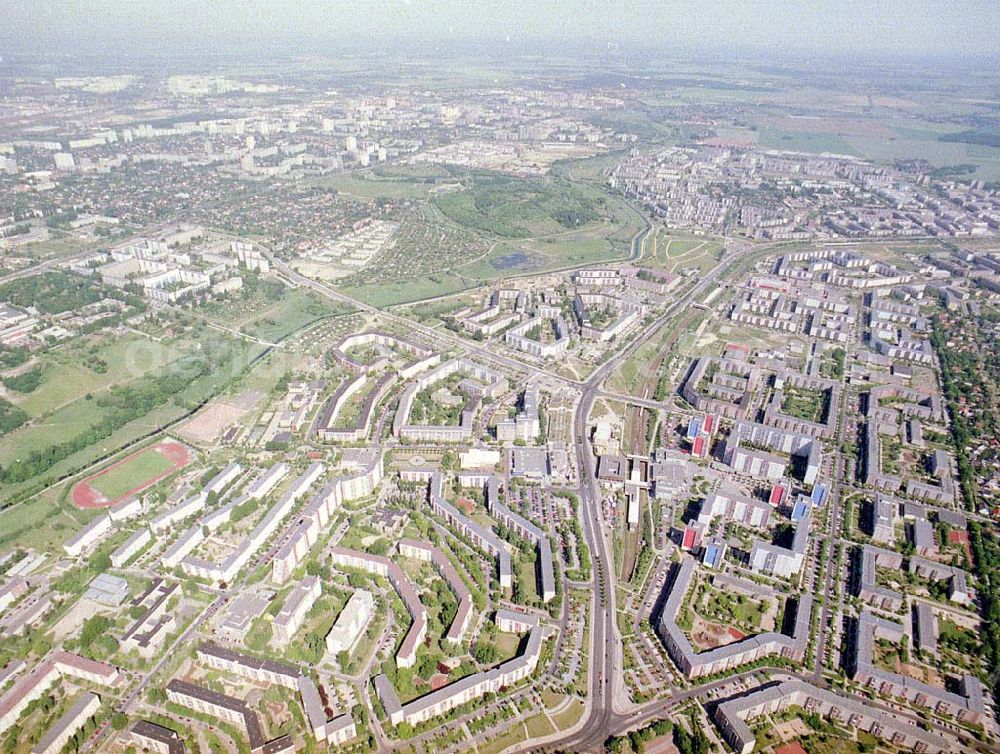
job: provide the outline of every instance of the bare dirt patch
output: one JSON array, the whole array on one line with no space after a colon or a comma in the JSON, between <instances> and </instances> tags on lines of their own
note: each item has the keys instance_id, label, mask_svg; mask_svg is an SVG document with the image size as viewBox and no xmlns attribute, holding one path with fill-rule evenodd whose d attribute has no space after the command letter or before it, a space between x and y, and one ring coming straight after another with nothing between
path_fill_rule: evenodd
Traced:
<instances>
[{"instance_id":1,"label":"bare dirt patch","mask_svg":"<svg viewBox=\"0 0 1000 754\"><path fill-rule=\"evenodd\" d=\"M258 391L249 391L234 398L221 398L213 401L179 428L178 434L189 441L199 443L211 443L216 441L224 432L258 404L262 396Z\"/></svg>"},{"instance_id":2,"label":"bare dirt patch","mask_svg":"<svg viewBox=\"0 0 1000 754\"><path fill-rule=\"evenodd\" d=\"M690 637L692 645L699 651L706 651L717 647L729 645L745 638L744 634L731 627L707 621L696 615Z\"/></svg>"}]
</instances>

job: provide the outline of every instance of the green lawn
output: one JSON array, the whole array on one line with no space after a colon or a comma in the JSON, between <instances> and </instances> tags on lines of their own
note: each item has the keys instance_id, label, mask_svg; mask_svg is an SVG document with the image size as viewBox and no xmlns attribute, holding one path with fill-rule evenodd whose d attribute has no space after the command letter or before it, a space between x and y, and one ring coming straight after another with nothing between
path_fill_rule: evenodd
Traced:
<instances>
[{"instance_id":1,"label":"green lawn","mask_svg":"<svg viewBox=\"0 0 1000 754\"><path fill-rule=\"evenodd\" d=\"M484 283L497 278L539 273L550 270L591 264L623 258L627 253L625 244L614 245L605 238L586 237L582 238L556 238L500 243L485 257L471 264L456 268L456 272L473 282Z\"/></svg>"},{"instance_id":2,"label":"green lawn","mask_svg":"<svg viewBox=\"0 0 1000 754\"><path fill-rule=\"evenodd\" d=\"M826 398L825 392L806 388L786 386L784 393L781 409L784 414L812 422L821 422L825 412Z\"/></svg>"},{"instance_id":3,"label":"green lawn","mask_svg":"<svg viewBox=\"0 0 1000 754\"><path fill-rule=\"evenodd\" d=\"M894 135L823 132L817 133L788 130L762 125L757 132L758 146L763 149L776 149L809 152L834 152L884 162L900 159L925 159L936 167L970 164L977 166L973 178L995 181L1000 175L1000 148L957 142L939 141L939 136L943 133L956 131L955 127L945 127L928 121L906 120L907 125L901 126L892 121L880 121L893 131Z\"/></svg>"},{"instance_id":4,"label":"green lawn","mask_svg":"<svg viewBox=\"0 0 1000 754\"><path fill-rule=\"evenodd\" d=\"M21 428L0 438L0 465L6 466L16 459L34 450L41 450L66 438L68 429L78 433L88 429L99 421L104 411L93 401L78 400L59 409L49 416L42 422Z\"/></svg>"},{"instance_id":5,"label":"green lawn","mask_svg":"<svg viewBox=\"0 0 1000 754\"><path fill-rule=\"evenodd\" d=\"M536 582L537 576L535 558L516 558L515 571L514 577L518 585L522 604L536 604L539 600Z\"/></svg>"},{"instance_id":6,"label":"green lawn","mask_svg":"<svg viewBox=\"0 0 1000 754\"><path fill-rule=\"evenodd\" d=\"M6 548L16 544L47 552L62 552L61 546L64 541L93 517L104 512L97 510L83 511L62 499L65 487L46 491L31 500L13 507L0 510L0 547Z\"/></svg>"},{"instance_id":7,"label":"green lawn","mask_svg":"<svg viewBox=\"0 0 1000 754\"><path fill-rule=\"evenodd\" d=\"M116 448L121 448L148 434L153 428L165 425L179 418L184 412L183 408L170 403L155 409L146 415L126 424L99 443L88 447L69 456L51 467L48 471L22 483L14 484L7 484L0 486L0 502L6 502L28 489L37 488L45 484L54 482L61 475L85 468L88 465L96 462ZM40 438L36 436L32 437L33 447L48 447L57 438L65 439L66 426L48 428L52 431L47 436L46 441L39 444ZM9 438L5 437L0 443L4 448L4 457L11 459L19 457L6 442Z\"/></svg>"},{"instance_id":8,"label":"green lawn","mask_svg":"<svg viewBox=\"0 0 1000 754\"><path fill-rule=\"evenodd\" d=\"M278 341L317 319L349 312L348 306L313 293L304 289L291 289L284 286L267 284L241 299L217 305L205 307L206 319L215 325L245 333L269 342Z\"/></svg>"},{"instance_id":9,"label":"green lawn","mask_svg":"<svg viewBox=\"0 0 1000 754\"><path fill-rule=\"evenodd\" d=\"M80 365L50 363L42 367L42 380L38 389L18 400L17 404L31 416L35 417L88 393L100 390L110 385L113 379L109 374L100 375Z\"/></svg>"},{"instance_id":10,"label":"green lawn","mask_svg":"<svg viewBox=\"0 0 1000 754\"><path fill-rule=\"evenodd\" d=\"M642 264L654 268L658 267L682 275L691 271L706 272L716 266L722 258L724 247L720 241L709 237L693 236L660 228L645 239Z\"/></svg>"},{"instance_id":11,"label":"green lawn","mask_svg":"<svg viewBox=\"0 0 1000 754\"><path fill-rule=\"evenodd\" d=\"M711 588L697 611L706 618L715 621L726 622L746 633L753 633L761 630L761 620L767 609L766 601L751 598L741 594L732 594Z\"/></svg>"},{"instance_id":12,"label":"green lawn","mask_svg":"<svg viewBox=\"0 0 1000 754\"><path fill-rule=\"evenodd\" d=\"M541 698L543 704L547 710L553 710L565 699L565 695L551 689L543 689L541 692Z\"/></svg>"},{"instance_id":13,"label":"green lawn","mask_svg":"<svg viewBox=\"0 0 1000 754\"><path fill-rule=\"evenodd\" d=\"M42 381L37 389L14 401L34 418L90 393L94 393L162 368L170 361L191 350L191 343L185 342L162 344L137 335L121 337L110 340L97 336L77 341L68 346L50 351L41 357ZM108 366L103 373L87 366L94 361L104 362Z\"/></svg>"},{"instance_id":14,"label":"green lawn","mask_svg":"<svg viewBox=\"0 0 1000 754\"><path fill-rule=\"evenodd\" d=\"M376 307L383 308L394 305L414 302L463 291L476 283L458 276L450 272L446 272L416 278L406 281L376 283L340 288L345 294Z\"/></svg>"},{"instance_id":15,"label":"green lawn","mask_svg":"<svg viewBox=\"0 0 1000 754\"><path fill-rule=\"evenodd\" d=\"M84 241L69 235L62 231L50 229L50 239L30 244L20 249L18 254L37 260L55 259L78 254L93 243Z\"/></svg>"},{"instance_id":16,"label":"green lawn","mask_svg":"<svg viewBox=\"0 0 1000 754\"><path fill-rule=\"evenodd\" d=\"M109 499L114 500L136 487L162 474L172 467L172 463L154 448L150 448L130 458L120 465L111 469L106 473L92 480L91 485Z\"/></svg>"},{"instance_id":17,"label":"green lawn","mask_svg":"<svg viewBox=\"0 0 1000 754\"><path fill-rule=\"evenodd\" d=\"M455 225L432 205L427 205L403 218L392 242L381 249L372 261L361 270L340 280L339 285L351 287L387 282L392 283L405 283L419 277L441 275L473 262L488 253L494 242L477 232Z\"/></svg>"},{"instance_id":18,"label":"green lawn","mask_svg":"<svg viewBox=\"0 0 1000 754\"><path fill-rule=\"evenodd\" d=\"M692 238L665 236L658 240L657 258L661 256L666 259L672 259L684 256L695 249L704 245L705 240L700 238Z\"/></svg>"},{"instance_id":19,"label":"green lawn","mask_svg":"<svg viewBox=\"0 0 1000 754\"><path fill-rule=\"evenodd\" d=\"M654 336L648 339L626 360L612 373L608 382L609 388L627 393L638 391L647 381L657 377L660 366L658 356L674 333L679 320L671 320L666 322ZM683 335L688 334L697 328L703 316L699 316L689 322ZM675 344L674 349L679 348Z\"/></svg>"},{"instance_id":20,"label":"green lawn","mask_svg":"<svg viewBox=\"0 0 1000 754\"><path fill-rule=\"evenodd\" d=\"M627 150L617 150L591 157L562 160L552 164L549 171L553 176L566 178L573 181L595 183L602 185L606 183L605 171L618 165L627 154Z\"/></svg>"},{"instance_id":21,"label":"green lawn","mask_svg":"<svg viewBox=\"0 0 1000 754\"><path fill-rule=\"evenodd\" d=\"M521 642L521 637L515 634L499 633L497 637L496 645L500 653L501 658L505 660L517 657Z\"/></svg>"},{"instance_id":22,"label":"green lawn","mask_svg":"<svg viewBox=\"0 0 1000 754\"><path fill-rule=\"evenodd\" d=\"M440 321L445 317L465 307L478 303L478 299L470 295L459 295L433 302L426 302L416 306L407 306L399 312L419 322L432 324Z\"/></svg>"},{"instance_id":23,"label":"green lawn","mask_svg":"<svg viewBox=\"0 0 1000 754\"><path fill-rule=\"evenodd\" d=\"M453 221L465 227L508 238L524 238L582 228L600 221L611 214L610 199L601 191L554 179L520 179L488 173L473 173L466 177L466 190L434 197L433 204Z\"/></svg>"},{"instance_id":24,"label":"green lawn","mask_svg":"<svg viewBox=\"0 0 1000 754\"><path fill-rule=\"evenodd\" d=\"M525 740L525 731L522 723L517 721L504 733L498 737L476 747L481 754L498 754L509 747L521 742Z\"/></svg>"},{"instance_id":25,"label":"green lawn","mask_svg":"<svg viewBox=\"0 0 1000 754\"><path fill-rule=\"evenodd\" d=\"M854 152L868 159L883 161L920 158L926 159L935 167L969 164L977 165L977 170L968 177L985 180L1000 180L1000 148L979 145L938 141L936 135L932 138L905 138L887 139L876 137L853 136L848 138Z\"/></svg>"},{"instance_id":26,"label":"green lawn","mask_svg":"<svg viewBox=\"0 0 1000 754\"><path fill-rule=\"evenodd\" d=\"M231 380L241 374L250 360L264 347L233 339L205 340L206 349L219 359L214 371L188 380L178 392L164 398L163 402L147 413L120 426L108 436L80 450L73 451L30 479L3 484L0 488L0 501L8 502L27 492L54 482L62 475L80 470L107 457L114 452L181 417L188 408L225 389ZM26 460L33 451L43 454L83 435L119 408L101 406L99 399L79 398L29 426L25 426L0 438L0 467L8 467L19 459Z\"/></svg>"},{"instance_id":27,"label":"green lawn","mask_svg":"<svg viewBox=\"0 0 1000 754\"><path fill-rule=\"evenodd\" d=\"M536 738L545 736L555 732L554 728L547 718L543 714L538 714L526 721L525 723L529 737Z\"/></svg>"},{"instance_id":28,"label":"green lawn","mask_svg":"<svg viewBox=\"0 0 1000 754\"><path fill-rule=\"evenodd\" d=\"M601 186L572 183L559 179L520 179L483 172L473 172L454 177L465 182L466 190L434 197L423 209L423 220L416 224L438 230L424 239L418 231L409 232L404 226L395 254L383 255L373 263L372 269L341 280L340 289L346 294L377 307L405 304L464 291L507 277L582 266L626 257L632 237L642 226L642 219L622 198L608 194ZM394 279L400 269L400 249L409 253L410 271L402 281Z\"/></svg>"},{"instance_id":29,"label":"green lawn","mask_svg":"<svg viewBox=\"0 0 1000 754\"><path fill-rule=\"evenodd\" d=\"M833 133L819 133L791 131L768 127L761 127L758 131L758 145L763 149L773 149L817 153L834 153L848 155L859 155L859 150L854 147L849 139Z\"/></svg>"},{"instance_id":30,"label":"green lawn","mask_svg":"<svg viewBox=\"0 0 1000 754\"><path fill-rule=\"evenodd\" d=\"M576 723L583 711L584 702L579 699L574 699L566 709L558 713L551 715L553 721L561 731L569 728Z\"/></svg>"}]
</instances>

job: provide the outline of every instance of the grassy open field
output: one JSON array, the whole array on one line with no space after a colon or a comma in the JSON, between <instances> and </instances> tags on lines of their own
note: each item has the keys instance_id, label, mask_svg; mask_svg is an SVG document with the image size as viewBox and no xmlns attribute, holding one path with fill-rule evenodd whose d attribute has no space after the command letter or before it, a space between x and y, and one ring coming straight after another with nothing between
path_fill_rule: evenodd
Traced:
<instances>
[{"instance_id":1,"label":"grassy open field","mask_svg":"<svg viewBox=\"0 0 1000 754\"><path fill-rule=\"evenodd\" d=\"M410 303L466 290L472 284L467 280L449 272L417 277L409 281L385 282L345 287L341 289L345 294L371 305L382 308L392 305Z\"/></svg>"},{"instance_id":2,"label":"grassy open field","mask_svg":"<svg viewBox=\"0 0 1000 754\"><path fill-rule=\"evenodd\" d=\"M584 702L578 698L574 698L565 710L551 715L553 721L560 730L565 730L569 728L578 721L583 711Z\"/></svg>"},{"instance_id":3,"label":"grassy open field","mask_svg":"<svg viewBox=\"0 0 1000 754\"><path fill-rule=\"evenodd\" d=\"M609 379L608 384L609 389L618 390L624 392L631 392L638 389L653 376L650 372L650 366L655 363L656 357L670 336L673 328L671 323L667 323L658 333L637 349L632 357L624 361L618 369L613 372Z\"/></svg>"},{"instance_id":4,"label":"grassy open field","mask_svg":"<svg viewBox=\"0 0 1000 754\"><path fill-rule=\"evenodd\" d=\"M557 179L523 179L484 173L472 173L464 180L465 190L437 196L432 202L439 210L459 225L497 236L511 238L526 238L578 229L600 222L612 215L611 200L603 191Z\"/></svg>"},{"instance_id":5,"label":"grassy open field","mask_svg":"<svg viewBox=\"0 0 1000 754\"><path fill-rule=\"evenodd\" d=\"M97 510L81 510L69 504L65 498L65 487L48 490L29 501L10 508L0 509L0 547L7 547L16 544L48 552L60 552L63 541L98 514L107 515Z\"/></svg>"},{"instance_id":6,"label":"grassy open field","mask_svg":"<svg viewBox=\"0 0 1000 754\"><path fill-rule=\"evenodd\" d=\"M591 123L599 127L610 128L617 131L635 134L645 141L650 141L658 143L668 143L675 140L679 134L677 127L672 124L664 123L649 112L636 110L607 110L588 113L585 117Z\"/></svg>"},{"instance_id":7,"label":"grassy open field","mask_svg":"<svg viewBox=\"0 0 1000 754\"><path fill-rule=\"evenodd\" d=\"M516 560L514 579L518 582L518 587L522 596L522 602L529 604L533 604L538 601L536 564L534 558L521 558Z\"/></svg>"},{"instance_id":8,"label":"grassy open field","mask_svg":"<svg viewBox=\"0 0 1000 754\"><path fill-rule=\"evenodd\" d=\"M61 476L84 468L106 457L116 449L121 448L145 436L151 431L177 420L184 414L184 409L174 404L169 404L157 408L140 418L129 422L98 443L89 446L70 455L49 467L47 471L23 482L0 485L0 505L24 492L45 484L54 482ZM66 426L78 428L76 424L64 425L46 437L50 440L43 447L51 447L53 438L59 439L66 436ZM21 455L3 441L3 456L7 458L17 458ZM40 438L36 436L31 439L37 443Z\"/></svg>"},{"instance_id":9,"label":"grassy open field","mask_svg":"<svg viewBox=\"0 0 1000 754\"><path fill-rule=\"evenodd\" d=\"M482 282L504 276L525 274L553 269L597 263L623 257L623 253L604 238L582 238L574 239L555 238L500 244L488 255L478 262L458 269L458 273L471 280Z\"/></svg>"},{"instance_id":10,"label":"grassy open field","mask_svg":"<svg viewBox=\"0 0 1000 754\"><path fill-rule=\"evenodd\" d=\"M539 714L524 721L529 737L534 738L543 737L555 732L553 725L543 714Z\"/></svg>"},{"instance_id":11,"label":"grassy open field","mask_svg":"<svg viewBox=\"0 0 1000 754\"><path fill-rule=\"evenodd\" d=\"M393 244L377 256L365 269L341 280L338 285L346 294L378 307L403 304L460 292L506 277L598 263L627 256L632 238L642 227L642 219L622 198L609 194L603 187L602 172L614 159L604 156L598 158L563 161L554 173L573 175L573 181L558 177L524 179L482 171L446 170L449 183L461 182L463 190L435 195L404 220Z\"/></svg>"},{"instance_id":12,"label":"grassy open field","mask_svg":"<svg viewBox=\"0 0 1000 754\"><path fill-rule=\"evenodd\" d=\"M624 149L610 152L587 158L569 160L553 163L549 172L554 176L582 182L605 183L604 173L618 164L627 153Z\"/></svg>"},{"instance_id":13,"label":"grassy open field","mask_svg":"<svg viewBox=\"0 0 1000 754\"><path fill-rule=\"evenodd\" d=\"M300 329L316 319L349 311L349 307L303 289L293 289L275 282L268 281L260 284L239 299L205 308L205 320L211 324L232 331L238 331L269 342L275 342Z\"/></svg>"},{"instance_id":14,"label":"grassy open field","mask_svg":"<svg viewBox=\"0 0 1000 754\"><path fill-rule=\"evenodd\" d=\"M788 131L775 128L761 128L757 133L757 144L764 149L819 153L832 153L848 155L856 155L856 150L848 140L834 133L816 133Z\"/></svg>"},{"instance_id":15,"label":"grassy open field","mask_svg":"<svg viewBox=\"0 0 1000 754\"><path fill-rule=\"evenodd\" d=\"M523 240L506 240L495 244L485 256L442 271L414 276L406 280L393 280L341 286L343 293L378 307L409 303L456 293L508 277L599 263L626 257L632 235L640 228L638 216L630 215L627 207L618 207L615 214L623 219L593 225L587 229Z\"/></svg>"},{"instance_id":16,"label":"grassy open field","mask_svg":"<svg viewBox=\"0 0 1000 754\"><path fill-rule=\"evenodd\" d=\"M220 391L245 372L254 357L263 351L264 347L237 339L213 337L204 340L203 367L194 368L195 362L183 356L154 374L132 380L102 393L75 399L55 411L0 438L0 468L6 475L0 485L0 503L8 502L109 456L117 450L179 419L191 408ZM110 427L110 432L83 446L78 444L98 427ZM31 471L15 469L23 465ZM135 414L140 404L143 413ZM17 471L12 477L7 471Z\"/></svg>"},{"instance_id":17,"label":"grassy open field","mask_svg":"<svg viewBox=\"0 0 1000 754\"><path fill-rule=\"evenodd\" d=\"M955 125L910 118L889 117L876 113L848 118L837 117L763 118L758 120L755 138L760 148L819 153L828 152L850 155L880 162L920 159L928 161L934 168L971 164L973 171L968 177L986 180L1000 180L1000 148L941 139L952 139L964 129Z\"/></svg>"},{"instance_id":18,"label":"grassy open field","mask_svg":"<svg viewBox=\"0 0 1000 754\"><path fill-rule=\"evenodd\" d=\"M90 484L110 500L117 499L132 489L162 474L171 468L173 464L165 456L153 449L149 449L130 458L124 462L92 480Z\"/></svg>"},{"instance_id":19,"label":"grassy open field","mask_svg":"<svg viewBox=\"0 0 1000 754\"><path fill-rule=\"evenodd\" d=\"M18 255L28 257L37 261L43 261L71 256L99 245L93 241L79 238L65 231L51 229L49 239L29 244L18 249Z\"/></svg>"},{"instance_id":20,"label":"grassy open field","mask_svg":"<svg viewBox=\"0 0 1000 754\"><path fill-rule=\"evenodd\" d=\"M472 291L465 294L457 295L436 301L422 303L418 305L404 307L403 312L406 316L426 324L433 324L441 321L441 319L465 307L470 306L478 301L476 293Z\"/></svg>"},{"instance_id":21,"label":"grassy open field","mask_svg":"<svg viewBox=\"0 0 1000 754\"><path fill-rule=\"evenodd\" d=\"M507 748L525 740L526 735L523 723L519 722L515 722L505 733L486 743L477 745L477 748L480 754L498 754Z\"/></svg>"},{"instance_id":22,"label":"grassy open field","mask_svg":"<svg viewBox=\"0 0 1000 754\"><path fill-rule=\"evenodd\" d=\"M26 425L14 432L0 437L0 466L9 464L12 460L36 450L40 450L59 441L65 437L68 428L78 431L88 429L97 423L105 412L94 402L81 399L70 403L48 415L43 422Z\"/></svg>"},{"instance_id":23,"label":"grassy open field","mask_svg":"<svg viewBox=\"0 0 1000 754\"><path fill-rule=\"evenodd\" d=\"M475 263L461 267L456 271L464 276L485 282L496 278L599 263L626 257L629 252L632 237L642 228L641 218L622 200L615 197L607 197L607 202L601 205L607 213L600 221L591 223L586 227L537 236L529 239L504 241L498 244L487 256Z\"/></svg>"},{"instance_id":24,"label":"grassy open field","mask_svg":"<svg viewBox=\"0 0 1000 754\"><path fill-rule=\"evenodd\" d=\"M232 353L214 371L189 379L174 397L143 415L128 422L103 439L68 455L37 476L21 482L0 484L0 503L8 502L58 480L61 476L82 470L111 455L116 450L181 417L187 409L212 395L227 391L234 394L252 389L268 392L288 369L294 369L299 356L278 351L248 370L247 366L265 347L234 338L221 338ZM82 473L65 482L51 486L17 506L0 510L0 544L14 541L45 550L56 550L69 534L78 529L96 513L75 508L67 500L70 483L79 479ZM81 395L38 421L0 438L0 464L2 468L34 451L41 452L90 429L105 418L109 410L97 402L102 392L94 390L92 400ZM102 345L99 352L109 363L108 375L128 375L121 360L129 351L127 339ZM185 340L186 346L178 349L164 348L164 352L183 358L193 341ZM70 395L98 385L90 380L75 388L65 388ZM209 330L208 350L218 351L218 334ZM102 491L110 496L119 490L116 479L113 487ZM134 379L120 383L127 386L139 383ZM157 366L154 373L166 371Z\"/></svg>"},{"instance_id":25,"label":"grassy open field","mask_svg":"<svg viewBox=\"0 0 1000 754\"><path fill-rule=\"evenodd\" d=\"M96 335L80 339L51 350L41 356L38 363L42 373L42 379L38 388L23 396L15 395L10 399L33 417L37 417L89 394L95 394L110 387L163 368L170 361L193 350L194 343L182 340L167 344L158 343L140 335L128 335L111 339Z\"/></svg>"},{"instance_id":26,"label":"grassy open field","mask_svg":"<svg viewBox=\"0 0 1000 754\"><path fill-rule=\"evenodd\" d=\"M642 263L651 267L659 268L678 274L689 274L692 270L702 273L714 268L721 260L725 245L716 239L694 236L675 231L669 231L663 228L657 228L646 240L644 244Z\"/></svg>"}]
</instances>

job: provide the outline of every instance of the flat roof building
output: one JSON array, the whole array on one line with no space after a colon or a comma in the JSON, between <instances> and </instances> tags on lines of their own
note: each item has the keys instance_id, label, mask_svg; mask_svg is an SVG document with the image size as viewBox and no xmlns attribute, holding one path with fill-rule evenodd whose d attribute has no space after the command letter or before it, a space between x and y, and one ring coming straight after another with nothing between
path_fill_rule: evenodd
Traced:
<instances>
[{"instance_id":1,"label":"flat roof building","mask_svg":"<svg viewBox=\"0 0 1000 754\"><path fill-rule=\"evenodd\" d=\"M307 614L322 593L322 582L318 576L307 576L300 581L288 596L272 623L272 643L280 647L286 646L290 642L301 626Z\"/></svg>"},{"instance_id":2,"label":"flat roof building","mask_svg":"<svg viewBox=\"0 0 1000 754\"><path fill-rule=\"evenodd\" d=\"M455 644L460 642L470 623L473 605L471 594L452 563L441 550L428 544L404 538L397 546L401 555L432 562L442 578L447 582L457 601L456 613L444 637L445 641Z\"/></svg>"},{"instance_id":3,"label":"flat roof building","mask_svg":"<svg viewBox=\"0 0 1000 754\"><path fill-rule=\"evenodd\" d=\"M658 625L658 632L671 658L686 677L695 678L731 669L773 654L799 662L805 657L809 635L809 624L812 606L812 596L804 593L798 594L792 636L768 631L739 641L702 652L696 652L686 634L676 621L682 607L684 598L694 578L697 561L684 556L678 566L663 607Z\"/></svg>"},{"instance_id":4,"label":"flat roof building","mask_svg":"<svg viewBox=\"0 0 1000 754\"><path fill-rule=\"evenodd\" d=\"M375 691L392 724L397 725L403 722L415 725L437 716L445 714L452 709L489 693L495 693L531 675L534 671L540 655L543 628L536 626L530 629L524 652L520 655L490 670L473 674L402 705L391 683L383 673L374 679Z\"/></svg>"},{"instance_id":5,"label":"flat roof building","mask_svg":"<svg viewBox=\"0 0 1000 754\"><path fill-rule=\"evenodd\" d=\"M306 715L311 732L316 741L324 742L335 745L341 744L357 736L356 724L350 714L344 712L327 720L324 706L318 690L312 680L306 676L301 676L297 683L301 701Z\"/></svg>"},{"instance_id":6,"label":"flat roof building","mask_svg":"<svg viewBox=\"0 0 1000 754\"><path fill-rule=\"evenodd\" d=\"M412 582L397 564L384 557L364 552L337 547L330 547L330 559L337 566L359 569L388 579L401 598L412 620L410 628L397 650L396 661L400 667L410 667L415 664L417 647L422 643L426 635L427 625L427 613Z\"/></svg>"},{"instance_id":7,"label":"flat roof building","mask_svg":"<svg viewBox=\"0 0 1000 754\"><path fill-rule=\"evenodd\" d=\"M849 729L861 729L890 743L895 747L905 746L923 754L945 754L951 751L950 744L939 735L925 731L908 720L876 708L862 700L829 691L799 680L792 680L756 689L747 694L724 701L715 708L714 719L727 743L739 754L750 754L755 748L756 738L748 723L763 715L776 713L793 706L835 721Z\"/></svg>"},{"instance_id":8,"label":"flat roof building","mask_svg":"<svg viewBox=\"0 0 1000 754\"><path fill-rule=\"evenodd\" d=\"M27 674L18 679L0 699L0 733L11 727L29 704L39 698L63 676L107 687L115 687L120 683L122 676L120 670L116 667L61 650L56 650Z\"/></svg>"},{"instance_id":9,"label":"flat roof building","mask_svg":"<svg viewBox=\"0 0 1000 754\"><path fill-rule=\"evenodd\" d=\"M506 545L492 529L485 527L463 515L450 503L444 499L443 488L443 477L440 472L405 470L400 474L405 481L415 481L419 480L428 482L428 502L432 511L443 518L463 535L471 540L474 545L481 548L497 558L499 584L502 589L512 588L513 581L511 557Z\"/></svg>"},{"instance_id":10,"label":"flat roof building","mask_svg":"<svg viewBox=\"0 0 1000 754\"><path fill-rule=\"evenodd\" d=\"M981 721L985 713L982 686L976 677L968 674L962 677L957 685L959 693L925 683L901 674L886 670L874 664L876 639L899 643L908 634L905 626L878 616L865 609L858 620L852 656L848 658L852 678L858 683L886 696L903 697L909 702L975 724Z\"/></svg>"},{"instance_id":11,"label":"flat roof building","mask_svg":"<svg viewBox=\"0 0 1000 754\"><path fill-rule=\"evenodd\" d=\"M938 635L937 622L931 605L925 602L917 602L913 608L913 635L915 646L922 652L926 652L932 655L937 655L937 647Z\"/></svg>"},{"instance_id":12,"label":"flat roof building","mask_svg":"<svg viewBox=\"0 0 1000 754\"><path fill-rule=\"evenodd\" d=\"M130 597L130 588L128 583L125 579L103 572L92 580L83 596L85 598L104 605L115 607L124 603Z\"/></svg>"},{"instance_id":13,"label":"flat roof building","mask_svg":"<svg viewBox=\"0 0 1000 754\"><path fill-rule=\"evenodd\" d=\"M312 679L294 666L233 651L209 642L203 642L197 650L199 660L210 667L232 673L257 683L266 684L275 684L294 691L298 691L312 734L317 741L338 744L354 738L357 734L354 722L350 714L344 713L327 719L319 691ZM286 751L291 737L285 736L264 744L263 752Z\"/></svg>"},{"instance_id":14,"label":"flat roof building","mask_svg":"<svg viewBox=\"0 0 1000 754\"><path fill-rule=\"evenodd\" d=\"M797 574L801 569L807 547L808 537L811 521L811 516L808 512L794 524L794 531L789 548L759 540L754 540L750 554L749 563L751 570L776 577L789 578Z\"/></svg>"},{"instance_id":15,"label":"flat roof building","mask_svg":"<svg viewBox=\"0 0 1000 754\"><path fill-rule=\"evenodd\" d=\"M485 502L490 513L502 523L520 536L529 540L535 544L538 552L539 584L539 595L546 604L555 597L555 579L550 540L544 531L536 525L519 514L515 513L501 500L498 476L489 476L485 486Z\"/></svg>"},{"instance_id":16,"label":"flat roof building","mask_svg":"<svg viewBox=\"0 0 1000 754\"><path fill-rule=\"evenodd\" d=\"M893 570L901 568L903 561L902 555L894 551L887 550L869 545L863 545L857 556L857 561L858 572L856 577L857 593L861 600L878 608L896 611L902 608L904 597L901 593L883 586L877 582L876 568L881 567Z\"/></svg>"},{"instance_id":17,"label":"flat roof building","mask_svg":"<svg viewBox=\"0 0 1000 754\"><path fill-rule=\"evenodd\" d=\"M144 526L134 533L121 545L112 552L110 556L112 566L118 568L122 567L136 555L151 541L152 537L150 529Z\"/></svg>"},{"instance_id":18,"label":"flat roof building","mask_svg":"<svg viewBox=\"0 0 1000 754\"><path fill-rule=\"evenodd\" d=\"M333 624L326 636L325 642L327 651L334 655L343 652L351 653L365 630L373 614L374 608L374 598L370 591L359 589L353 593Z\"/></svg>"}]
</instances>

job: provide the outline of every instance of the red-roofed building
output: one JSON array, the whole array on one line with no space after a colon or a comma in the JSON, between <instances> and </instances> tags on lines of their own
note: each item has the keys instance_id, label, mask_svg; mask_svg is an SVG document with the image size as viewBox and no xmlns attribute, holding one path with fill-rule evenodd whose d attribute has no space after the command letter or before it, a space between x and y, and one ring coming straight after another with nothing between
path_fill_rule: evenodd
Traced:
<instances>
[{"instance_id":1,"label":"red-roofed building","mask_svg":"<svg viewBox=\"0 0 1000 754\"><path fill-rule=\"evenodd\" d=\"M694 440L692 449L692 453L695 457L702 458L706 457L708 450L708 444L705 437L699 434Z\"/></svg>"},{"instance_id":2,"label":"red-roofed building","mask_svg":"<svg viewBox=\"0 0 1000 754\"><path fill-rule=\"evenodd\" d=\"M787 489L781 484L775 484L772 489L769 498L769 503L774 507L780 506L783 502L787 493Z\"/></svg>"},{"instance_id":3,"label":"red-roofed building","mask_svg":"<svg viewBox=\"0 0 1000 754\"><path fill-rule=\"evenodd\" d=\"M702 534L701 526L690 524L684 528L682 536L681 548L690 551L694 550L700 547Z\"/></svg>"}]
</instances>

